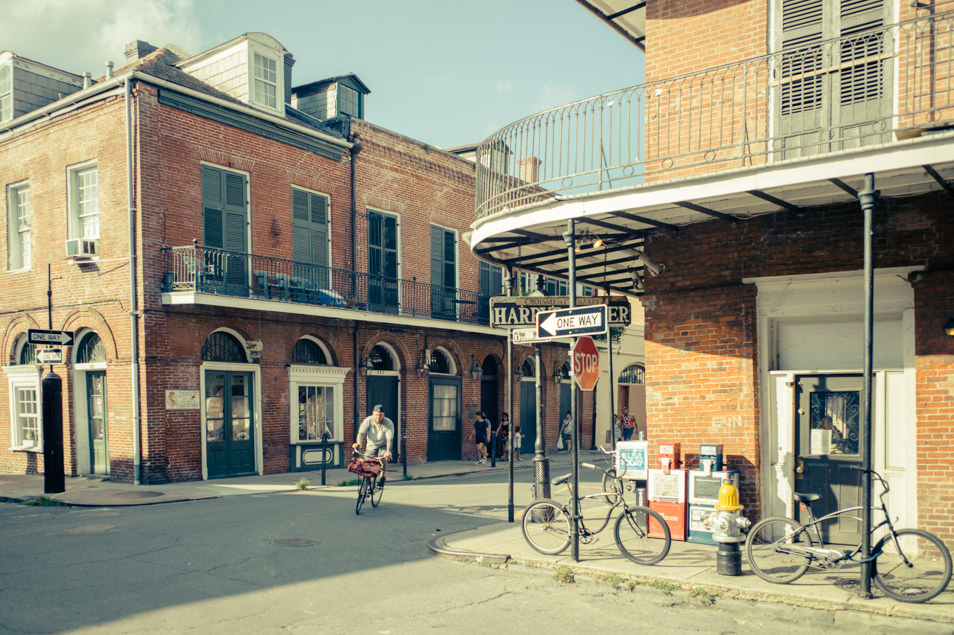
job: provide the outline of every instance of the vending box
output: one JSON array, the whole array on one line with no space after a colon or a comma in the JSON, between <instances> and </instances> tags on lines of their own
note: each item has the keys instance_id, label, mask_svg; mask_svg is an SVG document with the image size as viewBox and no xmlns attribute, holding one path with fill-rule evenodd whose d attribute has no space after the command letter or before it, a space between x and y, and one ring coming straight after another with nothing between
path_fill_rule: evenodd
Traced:
<instances>
[{"instance_id":1,"label":"vending box","mask_svg":"<svg viewBox=\"0 0 954 635\"><path fill-rule=\"evenodd\" d=\"M649 507L660 513L667 522L672 540L684 541L686 536L687 504L687 471L681 470L649 469L648 474L648 489ZM662 537L661 528L655 526L655 522L649 522L649 536L654 537Z\"/></svg>"},{"instance_id":2,"label":"vending box","mask_svg":"<svg viewBox=\"0 0 954 635\"><path fill-rule=\"evenodd\" d=\"M664 443L658 445L658 457L660 465L663 469L678 469L681 465L681 452L679 443Z\"/></svg>"},{"instance_id":3,"label":"vending box","mask_svg":"<svg viewBox=\"0 0 954 635\"><path fill-rule=\"evenodd\" d=\"M715 506L718 502L718 493L723 483L730 482L738 489L740 475L738 470L724 471L715 471L708 473L702 470L693 470L688 472L688 522L687 541L705 544L717 544L713 537L712 531L705 527L704 521L707 516L715 510Z\"/></svg>"},{"instance_id":4,"label":"vending box","mask_svg":"<svg viewBox=\"0 0 954 635\"><path fill-rule=\"evenodd\" d=\"M616 468L617 477L632 480L646 480L648 468L648 441L621 441L617 443Z\"/></svg>"},{"instance_id":5,"label":"vending box","mask_svg":"<svg viewBox=\"0 0 954 635\"><path fill-rule=\"evenodd\" d=\"M721 471L724 467L724 456L722 444L714 444L704 443L700 445L700 455L699 457L700 469L704 471Z\"/></svg>"}]
</instances>

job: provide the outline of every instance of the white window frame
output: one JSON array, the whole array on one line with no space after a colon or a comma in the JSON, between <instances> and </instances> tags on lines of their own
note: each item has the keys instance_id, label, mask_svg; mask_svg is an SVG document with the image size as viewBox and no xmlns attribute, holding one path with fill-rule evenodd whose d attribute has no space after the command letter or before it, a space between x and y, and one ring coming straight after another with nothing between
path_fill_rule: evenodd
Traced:
<instances>
[{"instance_id":1,"label":"white window frame","mask_svg":"<svg viewBox=\"0 0 954 635\"><path fill-rule=\"evenodd\" d=\"M249 53L250 85L250 102L275 111L280 110L281 106L280 100L282 81L281 61L254 47L250 47Z\"/></svg>"},{"instance_id":2,"label":"white window frame","mask_svg":"<svg viewBox=\"0 0 954 635\"><path fill-rule=\"evenodd\" d=\"M32 237L31 228L31 203L30 190L28 182L22 182L7 186L8 215L8 271L25 271L31 268L32 253L31 246Z\"/></svg>"},{"instance_id":3,"label":"white window frame","mask_svg":"<svg viewBox=\"0 0 954 635\"><path fill-rule=\"evenodd\" d=\"M300 387L331 388L333 401L333 418L335 435L328 442L342 442L344 438L343 386L346 376L351 369L333 366L303 365L296 365L288 366L290 405L290 439L292 444L320 443L322 439L304 439L300 438L298 402L298 392Z\"/></svg>"},{"instance_id":4,"label":"white window frame","mask_svg":"<svg viewBox=\"0 0 954 635\"><path fill-rule=\"evenodd\" d=\"M42 402L41 367L36 365L26 364L2 367L8 377L11 430L11 451L43 452ZM32 391L35 396L34 412L27 414L26 418L34 419L36 428L34 439L30 440L24 440L24 425L26 421L21 407L22 403L20 398L24 391Z\"/></svg>"},{"instance_id":5,"label":"white window frame","mask_svg":"<svg viewBox=\"0 0 954 635\"><path fill-rule=\"evenodd\" d=\"M6 70L5 77L0 75L0 122L8 121L13 118L13 101L12 97L13 77L13 66L10 62L6 64L0 64L0 73Z\"/></svg>"},{"instance_id":6,"label":"white window frame","mask_svg":"<svg viewBox=\"0 0 954 635\"><path fill-rule=\"evenodd\" d=\"M98 239L100 235L100 218L98 188L98 169L96 161L68 167L69 207L69 238L81 238Z\"/></svg>"}]
</instances>

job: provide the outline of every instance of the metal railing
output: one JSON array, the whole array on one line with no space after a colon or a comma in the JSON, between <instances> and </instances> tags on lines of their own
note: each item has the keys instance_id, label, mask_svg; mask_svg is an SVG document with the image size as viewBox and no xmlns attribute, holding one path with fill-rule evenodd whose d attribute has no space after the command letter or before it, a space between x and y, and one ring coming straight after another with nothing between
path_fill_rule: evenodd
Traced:
<instances>
[{"instance_id":1,"label":"metal railing","mask_svg":"<svg viewBox=\"0 0 954 635\"><path fill-rule=\"evenodd\" d=\"M706 70L623 89L535 114L505 127L479 145L476 155L477 180L476 219L572 195L592 193L724 170L747 167L892 141L954 124L954 11L937 16L891 25Z\"/></svg>"},{"instance_id":2,"label":"metal railing","mask_svg":"<svg viewBox=\"0 0 954 635\"><path fill-rule=\"evenodd\" d=\"M210 294L313 305L378 313L489 325L489 297L471 291L397 278L371 275L367 273L196 245L184 247L162 248L165 274L162 292L189 291Z\"/></svg>"}]
</instances>

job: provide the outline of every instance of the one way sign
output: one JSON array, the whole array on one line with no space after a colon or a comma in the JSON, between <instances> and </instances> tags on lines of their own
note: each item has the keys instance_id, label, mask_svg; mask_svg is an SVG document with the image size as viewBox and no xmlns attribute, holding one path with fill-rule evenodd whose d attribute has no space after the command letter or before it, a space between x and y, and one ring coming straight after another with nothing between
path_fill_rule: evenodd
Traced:
<instances>
[{"instance_id":1,"label":"one way sign","mask_svg":"<svg viewBox=\"0 0 954 635\"><path fill-rule=\"evenodd\" d=\"M537 339L551 339L605 334L608 332L607 305L592 305L552 311L539 311L536 316Z\"/></svg>"},{"instance_id":2,"label":"one way sign","mask_svg":"<svg viewBox=\"0 0 954 635\"><path fill-rule=\"evenodd\" d=\"M34 329L28 329L28 342L31 344L49 344L65 346L69 346L73 344L74 339L73 332L69 331L48 330Z\"/></svg>"}]
</instances>

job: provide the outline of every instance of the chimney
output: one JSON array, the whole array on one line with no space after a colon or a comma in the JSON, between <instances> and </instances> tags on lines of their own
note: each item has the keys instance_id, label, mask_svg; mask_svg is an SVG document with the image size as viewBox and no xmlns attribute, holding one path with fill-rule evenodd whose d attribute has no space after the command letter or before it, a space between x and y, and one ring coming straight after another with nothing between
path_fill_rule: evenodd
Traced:
<instances>
[{"instance_id":1,"label":"chimney","mask_svg":"<svg viewBox=\"0 0 954 635\"><path fill-rule=\"evenodd\" d=\"M114 66L112 61L106 61L106 71L105 78L110 80L113 76Z\"/></svg>"},{"instance_id":2,"label":"chimney","mask_svg":"<svg viewBox=\"0 0 954 635\"><path fill-rule=\"evenodd\" d=\"M138 60L156 50L158 48L146 42L141 40L135 40L125 46L124 55L125 53L126 63L130 63Z\"/></svg>"},{"instance_id":3,"label":"chimney","mask_svg":"<svg viewBox=\"0 0 954 635\"><path fill-rule=\"evenodd\" d=\"M539 179L539 168L542 162L539 158L530 156L532 157L526 157L519 160L520 176L519 174L521 180L527 183L536 183Z\"/></svg>"},{"instance_id":4,"label":"chimney","mask_svg":"<svg viewBox=\"0 0 954 635\"><path fill-rule=\"evenodd\" d=\"M88 72L84 72L83 75L83 87L84 89L89 88L92 84L91 74Z\"/></svg>"}]
</instances>

